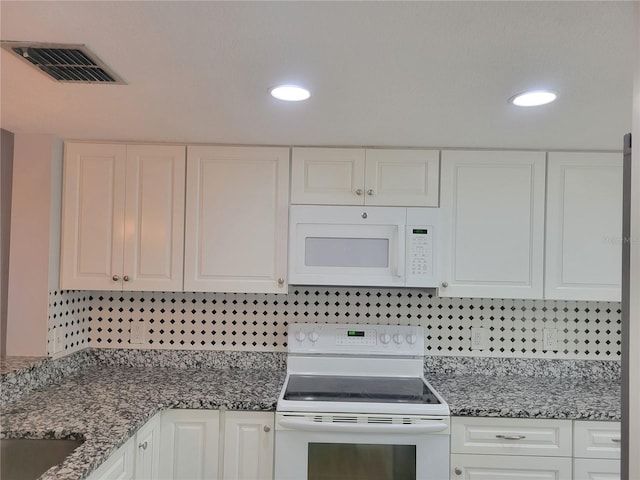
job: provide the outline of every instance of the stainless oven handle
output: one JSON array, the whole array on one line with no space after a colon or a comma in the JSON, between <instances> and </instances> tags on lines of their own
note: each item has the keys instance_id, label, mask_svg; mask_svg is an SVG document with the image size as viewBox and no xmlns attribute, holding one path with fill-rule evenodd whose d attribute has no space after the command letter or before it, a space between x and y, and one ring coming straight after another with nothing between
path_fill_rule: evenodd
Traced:
<instances>
[{"instance_id":1,"label":"stainless oven handle","mask_svg":"<svg viewBox=\"0 0 640 480\"><path fill-rule=\"evenodd\" d=\"M414 434L435 433L447 430L450 427L445 423L440 422L427 424L387 424L365 423L346 423L316 422L301 418L284 418L279 420L279 425L286 428L305 431L324 432L361 433L383 433L406 434Z\"/></svg>"}]
</instances>

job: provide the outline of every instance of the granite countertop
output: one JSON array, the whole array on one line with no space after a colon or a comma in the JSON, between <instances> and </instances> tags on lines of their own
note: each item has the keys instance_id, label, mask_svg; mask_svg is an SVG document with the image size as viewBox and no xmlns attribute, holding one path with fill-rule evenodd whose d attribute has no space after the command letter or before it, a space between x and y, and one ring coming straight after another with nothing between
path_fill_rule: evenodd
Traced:
<instances>
[{"instance_id":1,"label":"granite countertop","mask_svg":"<svg viewBox=\"0 0 640 480\"><path fill-rule=\"evenodd\" d=\"M562 377L551 378L527 376L506 376L472 375L468 374L449 376L432 375L428 379L432 386L447 400L452 416L574 419L619 421L621 417L621 385L619 379L593 379Z\"/></svg>"},{"instance_id":2,"label":"granite countertop","mask_svg":"<svg viewBox=\"0 0 640 480\"><path fill-rule=\"evenodd\" d=\"M123 444L158 411L168 408L256 410L275 410L278 396L285 377L285 370L274 370L137 368L117 366L101 366L75 374L56 383L32 392L3 406L0 421L3 438L68 438L83 439L84 443L79 447L61 464L49 470L42 476L41 480L78 480L86 477Z\"/></svg>"},{"instance_id":3,"label":"granite countertop","mask_svg":"<svg viewBox=\"0 0 640 480\"><path fill-rule=\"evenodd\" d=\"M60 465L52 468L42 478L48 480L80 480L92 472L156 413L167 408L258 410L274 411L286 372L286 357L274 355L266 357L228 354L220 361L221 355L206 358L202 352L188 357L177 357L175 353L145 353L101 350L80 353L82 366L71 356L55 362L45 362L46 368L60 364L64 368L47 372L50 383L24 390L28 393L4 402L0 417L1 437L52 438L81 438L85 442ZM486 416L604 420L620 420L620 390L619 367L608 374L573 376L554 370L558 365L535 371L525 365L517 365L495 375L496 365L460 368L458 362L454 368L447 359L437 364L428 363L426 377L432 385L446 400L453 416ZM2 378L20 386L20 380L10 375ZM34 377L38 369L28 368L27 378Z\"/></svg>"}]
</instances>

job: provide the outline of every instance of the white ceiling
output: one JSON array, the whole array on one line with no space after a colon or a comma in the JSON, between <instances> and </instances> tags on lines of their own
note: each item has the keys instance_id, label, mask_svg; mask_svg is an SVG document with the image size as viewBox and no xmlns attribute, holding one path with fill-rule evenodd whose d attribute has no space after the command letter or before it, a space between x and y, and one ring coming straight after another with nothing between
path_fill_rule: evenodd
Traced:
<instances>
[{"instance_id":1,"label":"white ceiling","mask_svg":"<svg viewBox=\"0 0 640 480\"><path fill-rule=\"evenodd\" d=\"M1 40L84 43L125 79L128 85L93 85L59 84L3 50L1 56L1 126L13 132L51 133L64 138L103 140L262 144L607 149L621 149L623 134L631 130L633 74L633 2L369 2L219 2L207 1L41 2L1 1ZM524 90L543 87L557 91L560 98L553 104L533 109L518 108L506 103L509 96ZM268 87L295 81L309 86L313 97L304 103L284 103L268 97Z\"/></svg>"}]
</instances>

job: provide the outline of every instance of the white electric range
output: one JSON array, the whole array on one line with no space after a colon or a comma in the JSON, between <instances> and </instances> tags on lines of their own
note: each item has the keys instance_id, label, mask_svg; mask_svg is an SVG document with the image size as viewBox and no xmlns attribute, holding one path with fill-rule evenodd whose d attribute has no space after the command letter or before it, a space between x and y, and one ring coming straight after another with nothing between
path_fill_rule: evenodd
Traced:
<instances>
[{"instance_id":1,"label":"white electric range","mask_svg":"<svg viewBox=\"0 0 640 480\"><path fill-rule=\"evenodd\" d=\"M405 326L327 324L290 324L288 331L289 354L287 358L287 376L277 404L275 474L276 480L441 480L449 478L449 409L445 401L429 384L423 376L424 360L424 333L421 327Z\"/></svg>"}]
</instances>

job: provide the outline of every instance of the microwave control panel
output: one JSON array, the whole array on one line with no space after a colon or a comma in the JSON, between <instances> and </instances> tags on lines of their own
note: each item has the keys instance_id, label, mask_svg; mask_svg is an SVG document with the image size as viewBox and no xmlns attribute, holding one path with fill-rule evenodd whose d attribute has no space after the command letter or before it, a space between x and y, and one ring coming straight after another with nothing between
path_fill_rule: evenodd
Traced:
<instances>
[{"instance_id":1,"label":"microwave control panel","mask_svg":"<svg viewBox=\"0 0 640 480\"><path fill-rule=\"evenodd\" d=\"M406 270L407 282L414 280L419 282L419 279L428 279L433 277L433 241L432 226L423 226L419 227L413 226L408 226L408 252Z\"/></svg>"},{"instance_id":2,"label":"microwave control panel","mask_svg":"<svg viewBox=\"0 0 640 480\"><path fill-rule=\"evenodd\" d=\"M405 285L411 287L434 287L438 285L438 280L436 277L436 257L435 259L436 228L437 222L435 218L423 219L423 223L408 223L405 231L406 244ZM422 216L425 213L420 212Z\"/></svg>"}]
</instances>

